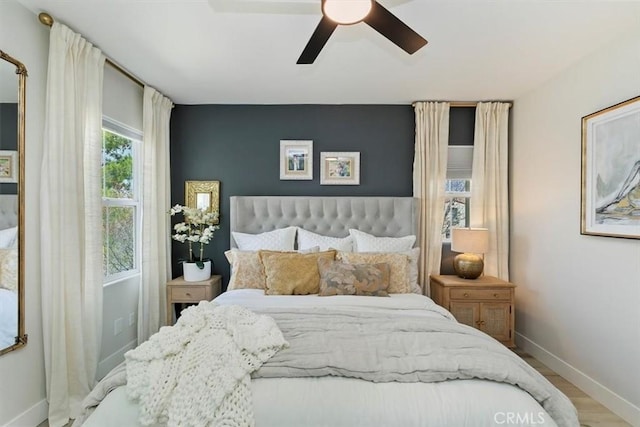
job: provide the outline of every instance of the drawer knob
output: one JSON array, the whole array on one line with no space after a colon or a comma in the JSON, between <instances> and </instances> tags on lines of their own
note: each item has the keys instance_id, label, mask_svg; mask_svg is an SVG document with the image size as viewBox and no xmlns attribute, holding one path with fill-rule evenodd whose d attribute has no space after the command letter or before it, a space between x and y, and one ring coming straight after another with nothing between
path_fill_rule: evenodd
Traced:
<instances>
[{"instance_id":1,"label":"drawer knob","mask_svg":"<svg viewBox=\"0 0 640 427\"><path fill-rule=\"evenodd\" d=\"M485 321L480 321L480 325L485 325Z\"/></svg>"},{"instance_id":2,"label":"drawer knob","mask_svg":"<svg viewBox=\"0 0 640 427\"><path fill-rule=\"evenodd\" d=\"M463 296L463 297L468 298L469 296L469 294L468 293L464 293Z\"/></svg>"},{"instance_id":3,"label":"drawer knob","mask_svg":"<svg viewBox=\"0 0 640 427\"><path fill-rule=\"evenodd\" d=\"M493 295L496 299L497 297L498 299L499 295L498 293L494 293Z\"/></svg>"},{"instance_id":4,"label":"drawer knob","mask_svg":"<svg viewBox=\"0 0 640 427\"><path fill-rule=\"evenodd\" d=\"M186 293L186 296L191 297L191 294L190 293Z\"/></svg>"}]
</instances>

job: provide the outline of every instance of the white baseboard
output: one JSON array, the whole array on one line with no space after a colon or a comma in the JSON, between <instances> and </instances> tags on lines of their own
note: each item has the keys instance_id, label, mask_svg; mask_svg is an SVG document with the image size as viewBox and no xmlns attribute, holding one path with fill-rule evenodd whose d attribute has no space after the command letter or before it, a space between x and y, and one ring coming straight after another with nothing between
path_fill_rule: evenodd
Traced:
<instances>
[{"instance_id":1,"label":"white baseboard","mask_svg":"<svg viewBox=\"0 0 640 427\"><path fill-rule=\"evenodd\" d=\"M48 404L45 398L43 399L7 423L2 427L36 427L48 418Z\"/></svg>"},{"instance_id":2,"label":"white baseboard","mask_svg":"<svg viewBox=\"0 0 640 427\"><path fill-rule=\"evenodd\" d=\"M137 340L133 340L127 344L123 347L107 357L98 363L97 373L96 376L97 380L101 379L114 368L122 362L124 361L124 354L137 346Z\"/></svg>"},{"instance_id":3,"label":"white baseboard","mask_svg":"<svg viewBox=\"0 0 640 427\"><path fill-rule=\"evenodd\" d=\"M516 332L516 345L573 384L597 401L635 427L640 427L640 408L625 399L587 375L537 344L522 334Z\"/></svg>"}]
</instances>

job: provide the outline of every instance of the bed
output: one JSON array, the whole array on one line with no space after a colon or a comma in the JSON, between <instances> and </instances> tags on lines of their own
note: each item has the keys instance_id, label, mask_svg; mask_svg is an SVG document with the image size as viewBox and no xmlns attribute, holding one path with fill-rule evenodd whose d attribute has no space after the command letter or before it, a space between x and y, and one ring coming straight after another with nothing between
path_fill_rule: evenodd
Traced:
<instances>
[{"instance_id":1,"label":"bed","mask_svg":"<svg viewBox=\"0 0 640 427\"><path fill-rule=\"evenodd\" d=\"M15 344L18 333L18 316L17 279L18 266L17 257L17 244L18 240L17 225L17 195L0 195L0 350Z\"/></svg>"},{"instance_id":2,"label":"bed","mask_svg":"<svg viewBox=\"0 0 640 427\"><path fill-rule=\"evenodd\" d=\"M576 412L569 400L543 377L505 347L483 333L456 322L452 315L422 294L415 284L398 285L416 280L413 263L416 251L417 209L414 198L378 197L262 197L230 197L231 253L259 254L267 282L255 287L254 271L241 280L235 280L246 265L230 255L233 271L229 290L214 300L186 310L174 328L163 328L156 336L126 355L129 366L117 368L101 382L85 402L87 409L98 405L88 418L79 420L86 426L137 426L142 419L147 425L163 425L168 416L177 425L192 425L165 412L159 417L149 418L148 408L128 398L127 393L139 396L139 402L164 396L173 408L181 402L189 407L188 416L204 409L203 416L192 418L193 425L206 425L202 420L220 410L209 407L217 399L219 383L226 384L227 371L215 385L209 402L194 385L212 383L202 378L213 374L206 364L223 366L215 342L223 349L239 327L270 320L274 329L261 329L254 337L240 339L248 348L273 337L273 350L256 364L246 385L250 416L239 422L227 417L223 425L292 426L480 426L510 425L579 426ZM170 378L157 357L150 362L149 355L163 351L171 353L173 367L179 355L186 360L176 342L188 343L196 341L182 338L186 333L193 334L204 318L214 318L213 312L238 314L237 310L254 320L228 322L234 333L208 336L209 347L191 347L191 357L200 357L196 374L182 370ZM319 291L311 294L298 279L311 269L308 259L314 259L321 277ZM140 397L137 387L150 385L148 371L164 372L162 392ZM335 284L344 274L331 276L332 268L367 271L367 279ZM382 256L406 261L404 277L394 270L393 262L378 262ZM174 380L176 385L172 395L163 393ZM293 278L291 262L302 262ZM291 248L291 227L294 227L295 248ZM353 246L337 251L333 247L349 244ZM326 260L339 254L344 258ZM129 385L123 385L129 372ZM371 262L360 262L370 256Z\"/></svg>"}]
</instances>

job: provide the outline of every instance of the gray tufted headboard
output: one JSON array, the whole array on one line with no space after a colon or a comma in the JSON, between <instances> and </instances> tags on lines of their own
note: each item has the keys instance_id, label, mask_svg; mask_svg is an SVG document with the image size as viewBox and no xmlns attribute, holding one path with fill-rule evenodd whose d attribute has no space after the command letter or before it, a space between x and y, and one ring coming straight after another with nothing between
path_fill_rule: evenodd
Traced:
<instances>
[{"instance_id":1,"label":"gray tufted headboard","mask_svg":"<svg viewBox=\"0 0 640 427\"><path fill-rule=\"evenodd\" d=\"M230 201L230 231L234 231L254 234L290 226L297 226L322 235L337 237L344 237L348 235L348 231L351 227L377 236L396 237L418 234L418 210L417 199L410 197L315 197L293 196L231 196ZM232 236L230 242L232 248L237 247Z\"/></svg>"}]
</instances>

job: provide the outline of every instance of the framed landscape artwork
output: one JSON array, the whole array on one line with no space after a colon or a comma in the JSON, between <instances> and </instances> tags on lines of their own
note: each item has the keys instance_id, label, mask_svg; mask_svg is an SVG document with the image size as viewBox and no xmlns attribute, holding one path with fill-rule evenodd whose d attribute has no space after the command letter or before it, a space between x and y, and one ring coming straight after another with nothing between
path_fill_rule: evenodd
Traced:
<instances>
[{"instance_id":1,"label":"framed landscape artwork","mask_svg":"<svg viewBox=\"0 0 640 427\"><path fill-rule=\"evenodd\" d=\"M582 118L582 177L581 200L581 234L640 239L640 96L591 114Z\"/></svg>"},{"instance_id":2,"label":"framed landscape artwork","mask_svg":"<svg viewBox=\"0 0 640 427\"><path fill-rule=\"evenodd\" d=\"M17 151L7 150L0 150L0 183L17 183Z\"/></svg>"},{"instance_id":3,"label":"framed landscape artwork","mask_svg":"<svg viewBox=\"0 0 640 427\"><path fill-rule=\"evenodd\" d=\"M360 185L360 152L321 152L321 170L320 185Z\"/></svg>"},{"instance_id":4,"label":"framed landscape artwork","mask_svg":"<svg viewBox=\"0 0 640 427\"><path fill-rule=\"evenodd\" d=\"M280 180L313 180L313 141L309 140L280 140Z\"/></svg>"}]
</instances>

